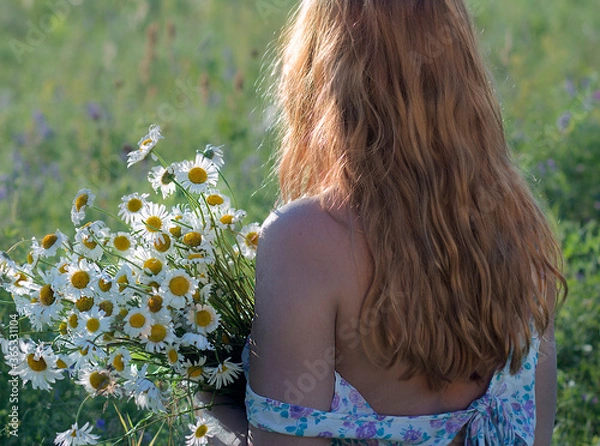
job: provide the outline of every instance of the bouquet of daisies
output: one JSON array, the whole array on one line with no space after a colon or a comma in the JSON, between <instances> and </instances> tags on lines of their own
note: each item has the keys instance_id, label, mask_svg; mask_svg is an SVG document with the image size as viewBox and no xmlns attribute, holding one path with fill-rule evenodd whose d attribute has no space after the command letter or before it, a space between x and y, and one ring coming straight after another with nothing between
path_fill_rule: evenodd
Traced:
<instances>
[{"instance_id":1,"label":"bouquet of daisies","mask_svg":"<svg viewBox=\"0 0 600 446\"><path fill-rule=\"evenodd\" d=\"M210 145L192 159L167 165L154 148L162 137L159 126L153 126L138 144L139 148L128 155L128 167L150 156L158 163L147 175L152 187L164 199L176 193L182 202L169 207L151 199L148 193L135 193L123 196L116 216L94 206L95 196L91 190L81 189L73 200L71 219L75 226L74 237L70 238L58 230L39 239L34 238L25 264L18 264L6 254L0 260L1 286L12 295L18 312L40 336L19 340L16 355L8 356L7 340L2 343L10 372L35 389L50 390L57 379L69 378L85 388L91 396L133 399L140 408L171 417L184 413L197 414L199 408L194 396L198 391L241 396L244 385L241 356L253 316L254 259L257 246L259 225L255 223L244 225L245 212L234 207L230 198L217 188L223 158L221 149ZM80 428L76 419L72 428L57 435L56 444L96 444L98 437L87 423ZM188 438L189 444L203 444L202 439L207 434L207 424L199 417ZM103 220L89 221L86 217L93 208L110 217L111 228Z\"/></svg>"}]
</instances>

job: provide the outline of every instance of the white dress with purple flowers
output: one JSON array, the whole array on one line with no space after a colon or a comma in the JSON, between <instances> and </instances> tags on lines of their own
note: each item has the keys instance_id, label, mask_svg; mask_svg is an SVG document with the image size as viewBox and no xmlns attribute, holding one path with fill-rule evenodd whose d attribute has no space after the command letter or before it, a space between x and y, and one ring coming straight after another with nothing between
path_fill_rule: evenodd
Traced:
<instances>
[{"instance_id":1,"label":"white dress with purple flowers","mask_svg":"<svg viewBox=\"0 0 600 446\"><path fill-rule=\"evenodd\" d=\"M293 436L331 438L333 445L366 445L370 446L413 445L448 445L465 426L465 445L533 445L536 418L535 403L535 372L538 360L539 338L534 338L530 352L517 374L511 376L508 363L504 369L495 373L485 394L474 402L465 410L441 414L420 416L389 416L377 414L359 392L336 372L335 377L335 391L329 412L289 404L255 394L248 383L246 390L246 405L248 421L255 427L269 431Z\"/></svg>"}]
</instances>

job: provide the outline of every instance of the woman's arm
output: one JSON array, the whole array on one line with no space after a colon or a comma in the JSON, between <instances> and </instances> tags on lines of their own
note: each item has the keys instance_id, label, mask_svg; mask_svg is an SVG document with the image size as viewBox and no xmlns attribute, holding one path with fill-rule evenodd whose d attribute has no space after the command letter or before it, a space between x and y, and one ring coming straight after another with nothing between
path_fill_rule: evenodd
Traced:
<instances>
[{"instance_id":1,"label":"woman's arm","mask_svg":"<svg viewBox=\"0 0 600 446\"><path fill-rule=\"evenodd\" d=\"M551 316L551 320L548 328L542 337L540 345L539 358L536 373L535 393L536 401L536 425L534 446L550 446L555 420L557 397L557 371L556 348L554 334L554 325L555 309L556 289L552 285L547 300Z\"/></svg>"},{"instance_id":2,"label":"woman's arm","mask_svg":"<svg viewBox=\"0 0 600 446\"><path fill-rule=\"evenodd\" d=\"M336 302L334 297L337 277L335 270L335 249L330 249L335 235L329 232L332 223L326 220L331 218L310 203L305 202L272 215L265 224L259 243L257 262L256 307L252 335L250 382L252 389L259 395L301 406L329 411L334 391ZM249 426L249 444L259 446L279 445L294 446L315 446L331 444L329 439L305 438L275 434Z\"/></svg>"}]
</instances>

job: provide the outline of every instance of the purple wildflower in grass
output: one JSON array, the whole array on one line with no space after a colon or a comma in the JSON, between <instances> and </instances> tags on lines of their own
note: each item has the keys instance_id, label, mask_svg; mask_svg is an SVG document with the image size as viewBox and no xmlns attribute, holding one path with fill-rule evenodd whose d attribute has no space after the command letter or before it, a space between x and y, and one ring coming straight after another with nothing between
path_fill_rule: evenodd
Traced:
<instances>
[{"instance_id":1,"label":"purple wildflower in grass","mask_svg":"<svg viewBox=\"0 0 600 446\"><path fill-rule=\"evenodd\" d=\"M600 101L600 90L598 90L594 92L592 96L596 101Z\"/></svg>"},{"instance_id":2,"label":"purple wildflower in grass","mask_svg":"<svg viewBox=\"0 0 600 446\"><path fill-rule=\"evenodd\" d=\"M102 110L100 106L96 103L92 102L87 104L87 111L88 115L92 120L97 121L101 119L102 117Z\"/></svg>"},{"instance_id":3,"label":"purple wildflower in grass","mask_svg":"<svg viewBox=\"0 0 600 446\"><path fill-rule=\"evenodd\" d=\"M551 158L546 161L547 168L548 167L551 172L556 172L557 168L557 165L555 161Z\"/></svg>"},{"instance_id":4,"label":"purple wildflower in grass","mask_svg":"<svg viewBox=\"0 0 600 446\"><path fill-rule=\"evenodd\" d=\"M565 85L565 89L570 96L573 97L576 95L576 88L574 83L572 79L566 79L565 82L564 87Z\"/></svg>"},{"instance_id":5,"label":"purple wildflower in grass","mask_svg":"<svg viewBox=\"0 0 600 446\"><path fill-rule=\"evenodd\" d=\"M48 125L46 120L42 112L37 111L33 113L33 118L35 122L37 130L42 139L44 140L48 139L53 136L54 132L52 130Z\"/></svg>"},{"instance_id":6,"label":"purple wildflower in grass","mask_svg":"<svg viewBox=\"0 0 600 446\"><path fill-rule=\"evenodd\" d=\"M571 122L572 116L571 112L567 111L558 119L556 124L559 130L563 133L567 130Z\"/></svg>"},{"instance_id":7,"label":"purple wildflower in grass","mask_svg":"<svg viewBox=\"0 0 600 446\"><path fill-rule=\"evenodd\" d=\"M98 419L95 424L97 429L101 430L105 430L106 427L106 423L104 419Z\"/></svg>"}]
</instances>

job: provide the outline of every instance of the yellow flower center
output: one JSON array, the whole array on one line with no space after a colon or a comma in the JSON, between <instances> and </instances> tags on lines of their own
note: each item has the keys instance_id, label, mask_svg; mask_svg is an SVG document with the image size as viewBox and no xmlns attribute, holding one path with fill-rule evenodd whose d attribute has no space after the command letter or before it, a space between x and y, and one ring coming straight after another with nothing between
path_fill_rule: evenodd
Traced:
<instances>
[{"instance_id":1,"label":"yellow flower center","mask_svg":"<svg viewBox=\"0 0 600 446\"><path fill-rule=\"evenodd\" d=\"M197 184L201 184L206 182L208 178L208 174L205 169L196 166L196 167L191 168L188 173L188 178L191 183Z\"/></svg>"},{"instance_id":2,"label":"yellow flower center","mask_svg":"<svg viewBox=\"0 0 600 446\"><path fill-rule=\"evenodd\" d=\"M200 302L202 297L201 294L200 289L197 289L193 292L192 297L195 303L196 302Z\"/></svg>"},{"instance_id":3,"label":"yellow flower center","mask_svg":"<svg viewBox=\"0 0 600 446\"><path fill-rule=\"evenodd\" d=\"M63 322L62 321L59 325L59 333L62 335L66 335L67 333L67 323Z\"/></svg>"},{"instance_id":4,"label":"yellow flower center","mask_svg":"<svg viewBox=\"0 0 600 446\"><path fill-rule=\"evenodd\" d=\"M123 355L121 354L117 354L119 355L116 355L112 363L112 364L117 371L121 372L124 370L125 366L123 360Z\"/></svg>"},{"instance_id":5,"label":"yellow flower center","mask_svg":"<svg viewBox=\"0 0 600 446\"><path fill-rule=\"evenodd\" d=\"M89 378L89 382L92 387L96 390L100 390L108 385L109 379L105 374L95 371L90 374Z\"/></svg>"},{"instance_id":6,"label":"yellow flower center","mask_svg":"<svg viewBox=\"0 0 600 446\"><path fill-rule=\"evenodd\" d=\"M68 321L69 325L73 328L77 328L78 324L78 318L77 314L71 314L68 319Z\"/></svg>"},{"instance_id":7,"label":"yellow flower center","mask_svg":"<svg viewBox=\"0 0 600 446\"><path fill-rule=\"evenodd\" d=\"M99 309L103 310L106 316L111 316L113 312L114 308L114 304L110 301L106 300L104 301L103 301L98 305Z\"/></svg>"},{"instance_id":8,"label":"yellow flower center","mask_svg":"<svg viewBox=\"0 0 600 446\"><path fill-rule=\"evenodd\" d=\"M177 362L179 358L179 356L176 350L174 349L172 349L168 351L168 359L171 364L173 364Z\"/></svg>"},{"instance_id":9,"label":"yellow flower center","mask_svg":"<svg viewBox=\"0 0 600 446\"><path fill-rule=\"evenodd\" d=\"M200 233L196 232L188 232L183 238L183 243L191 247L197 247L201 244L202 240L202 236Z\"/></svg>"},{"instance_id":10,"label":"yellow flower center","mask_svg":"<svg viewBox=\"0 0 600 446\"><path fill-rule=\"evenodd\" d=\"M100 327L100 321L96 318L92 318L87 321L86 326L87 330L91 333L95 333Z\"/></svg>"},{"instance_id":11,"label":"yellow flower center","mask_svg":"<svg viewBox=\"0 0 600 446\"><path fill-rule=\"evenodd\" d=\"M88 311L93 307L94 303L94 297L82 296L76 302L76 306L79 311L84 312Z\"/></svg>"},{"instance_id":12,"label":"yellow flower center","mask_svg":"<svg viewBox=\"0 0 600 446\"><path fill-rule=\"evenodd\" d=\"M54 234L49 234L44 237L41 243L42 247L47 250L51 248L56 242L59 238Z\"/></svg>"},{"instance_id":13,"label":"yellow flower center","mask_svg":"<svg viewBox=\"0 0 600 446\"><path fill-rule=\"evenodd\" d=\"M66 262L59 267L59 272L62 274L66 273L68 271L67 267L68 265Z\"/></svg>"},{"instance_id":14,"label":"yellow flower center","mask_svg":"<svg viewBox=\"0 0 600 446\"><path fill-rule=\"evenodd\" d=\"M216 194L212 194L207 197L207 203L212 206L224 204L224 199L219 195Z\"/></svg>"},{"instance_id":15,"label":"yellow flower center","mask_svg":"<svg viewBox=\"0 0 600 446\"><path fill-rule=\"evenodd\" d=\"M146 149L145 148L145 146L152 143L152 139L150 138L146 138L148 139L143 140L140 145L140 150Z\"/></svg>"},{"instance_id":16,"label":"yellow flower center","mask_svg":"<svg viewBox=\"0 0 600 446\"><path fill-rule=\"evenodd\" d=\"M225 214L227 215L223 215L220 219L220 222L223 224L232 224L234 216L229 214Z\"/></svg>"},{"instance_id":17,"label":"yellow flower center","mask_svg":"<svg viewBox=\"0 0 600 446\"><path fill-rule=\"evenodd\" d=\"M41 372L47 369L47 365L45 361L42 356L36 360L35 355L32 353L27 356L27 363L30 369L36 372Z\"/></svg>"},{"instance_id":18,"label":"yellow flower center","mask_svg":"<svg viewBox=\"0 0 600 446\"><path fill-rule=\"evenodd\" d=\"M148 339L152 342L156 343L160 342L165 339L166 335L167 335L167 331L165 326L161 324L156 324L151 327L151 331L149 337L148 335Z\"/></svg>"},{"instance_id":19,"label":"yellow flower center","mask_svg":"<svg viewBox=\"0 0 600 446\"><path fill-rule=\"evenodd\" d=\"M196 430L195 433L195 437L198 438L203 438L206 434L208 432L208 428L205 424L201 424Z\"/></svg>"},{"instance_id":20,"label":"yellow flower center","mask_svg":"<svg viewBox=\"0 0 600 446\"><path fill-rule=\"evenodd\" d=\"M27 276L24 274L20 272L19 272L15 281L15 285L20 287L22 282L27 280Z\"/></svg>"},{"instance_id":21,"label":"yellow flower center","mask_svg":"<svg viewBox=\"0 0 600 446\"><path fill-rule=\"evenodd\" d=\"M78 270L71 277L71 282L73 286L77 289L83 289L89 284L90 278L89 274L85 271Z\"/></svg>"},{"instance_id":22,"label":"yellow flower center","mask_svg":"<svg viewBox=\"0 0 600 446\"><path fill-rule=\"evenodd\" d=\"M162 221L160 217L156 216L151 216L146 219L145 223L146 227L149 232L159 232L162 228Z\"/></svg>"},{"instance_id":23,"label":"yellow flower center","mask_svg":"<svg viewBox=\"0 0 600 446\"><path fill-rule=\"evenodd\" d=\"M89 198L87 194L81 194L76 198L75 203L75 207L77 212L79 212L82 208L88 204L88 200Z\"/></svg>"},{"instance_id":24,"label":"yellow flower center","mask_svg":"<svg viewBox=\"0 0 600 446\"><path fill-rule=\"evenodd\" d=\"M101 291L106 292L110 291L110 290L112 286L112 281L104 279L105 278L100 278L98 281L98 285Z\"/></svg>"},{"instance_id":25,"label":"yellow flower center","mask_svg":"<svg viewBox=\"0 0 600 446\"><path fill-rule=\"evenodd\" d=\"M155 313L161 310L163 304L163 300L161 296L157 295L155 295L149 298L148 304L149 310L153 313Z\"/></svg>"},{"instance_id":26,"label":"yellow flower center","mask_svg":"<svg viewBox=\"0 0 600 446\"><path fill-rule=\"evenodd\" d=\"M183 296L188 293L190 288L190 284L188 279L182 276L175 276L170 280L169 284L169 288L172 293L177 296Z\"/></svg>"},{"instance_id":27,"label":"yellow flower center","mask_svg":"<svg viewBox=\"0 0 600 446\"><path fill-rule=\"evenodd\" d=\"M79 353L83 356L87 356L89 352L89 349L87 348L83 349L79 349Z\"/></svg>"},{"instance_id":28,"label":"yellow flower center","mask_svg":"<svg viewBox=\"0 0 600 446\"><path fill-rule=\"evenodd\" d=\"M163 263L158 259L154 258L149 258L151 259L146 260L143 265L144 270L147 272L149 271L152 275L157 275L162 271L163 267Z\"/></svg>"},{"instance_id":29,"label":"yellow flower center","mask_svg":"<svg viewBox=\"0 0 600 446\"><path fill-rule=\"evenodd\" d=\"M117 282L119 287L119 291L121 292L125 290L129 284L129 281L127 276L125 275L123 275L117 279Z\"/></svg>"},{"instance_id":30,"label":"yellow flower center","mask_svg":"<svg viewBox=\"0 0 600 446\"><path fill-rule=\"evenodd\" d=\"M82 237L82 243L87 249L92 250L96 248L97 246L97 242L90 236L84 236L86 237Z\"/></svg>"},{"instance_id":31,"label":"yellow flower center","mask_svg":"<svg viewBox=\"0 0 600 446\"><path fill-rule=\"evenodd\" d=\"M180 226L174 226L170 228L169 227L169 232L176 238L182 237L181 236L182 231Z\"/></svg>"},{"instance_id":32,"label":"yellow flower center","mask_svg":"<svg viewBox=\"0 0 600 446\"><path fill-rule=\"evenodd\" d=\"M140 313L135 313L129 318L129 322L131 326L135 328L139 328L143 327L146 322L146 319L144 315Z\"/></svg>"},{"instance_id":33,"label":"yellow flower center","mask_svg":"<svg viewBox=\"0 0 600 446\"><path fill-rule=\"evenodd\" d=\"M52 305L55 301L55 296L50 284L45 284L40 290L39 295L39 299L42 304L46 306L48 306Z\"/></svg>"},{"instance_id":34,"label":"yellow flower center","mask_svg":"<svg viewBox=\"0 0 600 446\"><path fill-rule=\"evenodd\" d=\"M166 252L170 249L171 245L171 240L169 236L165 234L162 234L162 240L158 239L154 241L154 247L157 251L162 253Z\"/></svg>"},{"instance_id":35,"label":"yellow flower center","mask_svg":"<svg viewBox=\"0 0 600 446\"><path fill-rule=\"evenodd\" d=\"M187 374L189 378L196 378L200 377L203 373L203 368L200 366L193 366L188 369Z\"/></svg>"},{"instance_id":36,"label":"yellow flower center","mask_svg":"<svg viewBox=\"0 0 600 446\"><path fill-rule=\"evenodd\" d=\"M124 235L120 235L116 237L115 237L113 242L116 249L120 251L127 251L131 247L131 243L129 239L125 236Z\"/></svg>"},{"instance_id":37,"label":"yellow flower center","mask_svg":"<svg viewBox=\"0 0 600 446\"><path fill-rule=\"evenodd\" d=\"M56 366L60 369L64 369L68 368L67 364L61 359L58 359L56 362Z\"/></svg>"},{"instance_id":38,"label":"yellow flower center","mask_svg":"<svg viewBox=\"0 0 600 446\"><path fill-rule=\"evenodd\" d=\"M33 264L34 260L33 253L31 252L30 251L27 255L27 263L29 264Z\"/></svg>"},{"instance_id":39,"label":"yellow flower center","mask_svg":"<svg viewBox=\"0 0 600 446\"><path fill-rule=\"evenodd\" d=\"M259 236L257 232L251 231L253 232L249 232L246 236L245 239L247 245L253 248L256 248L258 244Z\"/></svg>"},{"instance_id":40,"label":"yellow flower center","mask_svg":"<svg viewBox=\"0 0 600 446\"><path fill-rule=\"evenodd\" d=\"M140 199L136 198L131 198L133 199L128 200L126 207L128 211L132 212L133 213L137 213L142 208L143 204L143 203Z\"/></svg>"},{"instance_id":41,"label":"yellow flower center","mask_svg":"<svg viewBox=\"0 0 600 446\"><path fill-rule=\"evenodd\" d=\"M204 255L201 253L190 253L187 258L189 259L187 260L196 260L204 258Z\"/></svg>"},{"instance_id":42,"label":"yellow flower center","mask_svg":"<svg viewBox=\"0 0 600 446\"><path fill-rule=\"evenodd\" d=\"M207 327L213 320L212 314L209 311L205 310L201 310L197 312L196 311L195 320L197 325L201 327Z\"/></svg>"}]
</instances>

